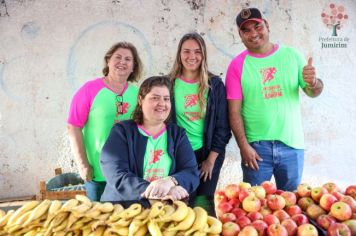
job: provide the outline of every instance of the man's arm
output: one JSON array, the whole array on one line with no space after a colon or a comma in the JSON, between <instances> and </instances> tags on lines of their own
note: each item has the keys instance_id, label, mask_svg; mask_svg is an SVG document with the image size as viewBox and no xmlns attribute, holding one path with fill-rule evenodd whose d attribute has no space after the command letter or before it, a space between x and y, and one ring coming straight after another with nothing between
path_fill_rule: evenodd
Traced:
<instances>
[{"instance_id":1,"label":"man's arm","mask_svg":"<svg viewBox=\"0 0 356 236\"><path fill-rule=\"evenodd\" d=\"M323 83L321 79L316 78L316 70L314 66L313 65L313 60L311 56L310 58L309 56L307 65L303 67L303 69L302 73L303 79L307 86L303 89L306 95L313 98L319 96L321 93L323 89Z\"/></svg>"},{"instance_id":2,"label":"man's arm","mask_svg":"<svg viewBox=\"0 0 356 236\"><path fill-rule=\"evenodd\" d=\"M84 145L83 138L82 130L80 127L76 127L68 123L67 127L69 138L71 149L78 167L81 178L86 181L90 181L92 178L92 170L89 164L86 153Z\"/></svg>"},{"instance_id":3,"label":"man's arm","mask_svg":"<svg viewBox=\"0 0 356 236\"><path fill-rule=\"evenodd\" d=\"M239 146L242 160L246 167L249 167L255 170L259 169L258 163L257 165L257 160L262 161L262 160L256 152L250 145L247 140L245 133L244 124L241 114L241 107L242 101L240 100L228 100L229 115L229 119L230 127Z\"/></svg>"}]
</instances>

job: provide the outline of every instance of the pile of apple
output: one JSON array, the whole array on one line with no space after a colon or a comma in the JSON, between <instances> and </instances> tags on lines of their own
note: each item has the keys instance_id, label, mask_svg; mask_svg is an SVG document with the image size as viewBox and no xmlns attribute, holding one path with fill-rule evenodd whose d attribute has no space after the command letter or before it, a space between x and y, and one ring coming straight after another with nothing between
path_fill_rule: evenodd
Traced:
<instances>
[{"instance_id":1,"label":"pile of apple","mask_svg":"<svg viewBox=\"0 0 356 236\"><path fill-rule=\"evenodd\" d=\"M314 220L320 227L327 231L328 235L332 236L335 235L356 236L356 185L348 186L344 192L334 183L330 182L317 187L313 187L310 185L305 183L298 186L297 191L298 199L297 203L310 219Z\"/></svg>"},{"instance_id":2,"label":"pile of apple","mask_svg":"<svg viewBox=\"0 0 356 236\"><path fill-rule=\"evenodd\" d=\"M323 222L325 221L330 222L328 226L320 226L329 231L328 235L339 235L331 233L347 229L349 234L344 235L356 235L355 230L356 219L354 209L351 205L355 202L356 186L350 186L343 195L340 191L332 191L331 186L336 184L329 183L320 188L322 192L319 197L319 201L313 200L313 196L317 198L318 193L317 188L313 189L310 185L305 184L301 184L295 192L278 190L275 183L270 181L265 181L259 186L252 186L248 183L242 182L238 184L229 184L223 189L216 191L214 198L215 207L217 216L223 224L222 235L225 236L291 236L295 235L300 236L318 236L318 229L311 223L309 219ZM341 202L336 205L330 204L329 210L324 210L319 204L323 194L328 194L338 196L339 200L333 203ZM344 209L348 209L345 216ZM328 221L333 218L335 221Z\"/></svg>"}]
</instances>

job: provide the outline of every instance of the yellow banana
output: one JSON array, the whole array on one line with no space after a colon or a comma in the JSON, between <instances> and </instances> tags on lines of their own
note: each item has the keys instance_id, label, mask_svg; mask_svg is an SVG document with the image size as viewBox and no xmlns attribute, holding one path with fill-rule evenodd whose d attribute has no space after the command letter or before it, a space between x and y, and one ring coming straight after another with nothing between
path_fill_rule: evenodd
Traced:
<instances>
[{"instance_id":1,"label":"yellow banana","mask_svg":"<svg viewBox=\"0 0 356 236\"><path fill-rule=\"evenodd\" d=\"M170 216L175 212L175 208L171 205L164 205L164 209L163 210L164 214L160 215L159 214L159 219L155 220L158 222L169 222L165 219L169 219Z\"/></svg>"},{"instance_id":2,"label":"yellow banana","mask_svg":"<svg viewBox=\"0 0 356 236\"><path fill-rule=\"evenodd\" d=\"M84 215L85 217L93 219L99 216L100 214L101 216L101 211L97 209L91 208L91 209L87 211Z\"/></svg>"},{"instance_id":3,"label":"yellow banana","mask_svg":"<svg viewBox=\"0 0 356 236\"><path fill-rule=\"evenodd\" d=\"M50 228L53 228L57 226L63 222L69 215L69 212L61 212L57 214L53 219L50 224Z\"/></svg>"},{"instance_id":4,"label":"yellow banana","mask_svg":"<svg viewBox=\"0 0 356 236\"><path fill-rule=\"evenodd\" d=\"M101 221L105 221L110 217L111 213L104 213L102 214L101 214L93 218L94 219L100 220Z\"/></svg>"},{"instance_id":5,"label":"yellow banana","mask_svg":"<svg viewBox=\"0 0 356 236\"><path fill-rule=\"evenodd\" d=\"M119 214L119 218L125 218L123 219L132 218L134 217L140 213L141 213L142 207L140 204L136 203L135 203L131 205L130 206L130 207L126 209Z\"/></svg>"},{"instance_id":6,"label":"yellow banana","mask_svg":"<svg viewBox=\"0 0 356 236\"><path fill-rule=\"evenodd\" d=\"M36 236L37 232L38 234L38 229L34 228L36 229L33 229L24 234L23 236Z\"/></svg>"},{"instance_id":7,"label":"yellow banana","mask_svg":"<svg viewBox=\"0 0 356 236\"><path fill-rule=\"evenodd\" d=\"M150 212L150 209L144 209L141 213L134 217L135 220L144 220L148 219L148 216Z\"/></svg>"},{"instance_id":8,"label":"yellow banana","mask_svg":"<svg viewBox=\"0 0 356 236\"><path fill-rule=\"evenodd\" d=\"M217 219L217 218L210 216L208 216L207 221L208 226L209 226L207 230L204 232L211 234L220 234L222 231L222 222Z\"/></svg>"},{"instance_id":9,"label":"yellow banana","mask_svg":"<svg viewBox=\"0 0 356 236\"><path fill-rule=\"evenodd\" d=\"M200 231L195 231L193 235L194 236L207 236L207 233Z\"/></svg>"},{"instance_id":10,"label":"yellow banana","mask_svg":"<svg viewBox=\"0 0 356 236\"><path fill-rule=\"evenodd\" d=\"M61 208L62 204L61 201L57 200L53 200L51 204L48 211L48 215L44 224L43 227L46 228L50 225L49 224L53 218L54 218L57 213Z\"/></svg>"},{"instance_id":11,"label":"yellow banana","mask_svg":"<svg viewBox=\"0 0 356 236\"><path fill-rule=\"evenodd\" d=\"M51 204L51 201L47 199L43 201L37 206L37 207L32 210L30 215L27 220L23 225L23 227L25 227L31 223L33 221L41 217L46 213L49 208Z\"/></svg>"},{"instance_id":12,"label":"yellow banana","mask_svg":"<svg viewBox=\"0 0 356 236\"><path fill-rule=\"evenodd\" d=\"M188 213L186 217L174 227L169 228L166 230L171 231L175 231L186 230L190 229L195 221L196 215L194 210L189 207L188 208Z\"/></svg>"},{"instance_id":13,"label":"yellow banana","mask_svg":"<svg viewBox=\"0 0 356 236\"><path fill-rule=\"evenodd\" d=\"M96 230L89 234L89 236L102 236L105 230L105 227L103 226L101 226L96 229Z\"/></svg>"},{"instance_id":14,"label":"yellow banana","mask_svg":"<svg viewBox=\"0 0 356 236\"><path fill-rule=\"evenodd\" d=\"M7 228L6 229L7 233L11 234L10 235L14 232L20 229L22 227L18 225L12 225Z\"/></svg>"},{"instance_id":15,"label":"yellow banana","mask_svg":"<svg viewBox=\"0 0 356 236\"><path fill-rule=\"evenodd\" d=\"M174 213L173 213L164 220L166 221L181 221L187 216L188 212L188 207L184 202L180 201L174 201L173 204L177 206L177 207Z\"/></svg>"},{"instance_id":16,"label":"yellow banana","mask_svg":"<svg viewBox=\"0 0 356 236\"><path fill-rule=\"evenodd\" d=\"M62 231L61 232L57 232L53 233L53 236L66 236L66 232Z\"/></svg>"},{"instance_id":17,"label":"yellow banana","mask_svg":"<svg viewBox=\"0 0 356 236\"><path fill-rule=\"evenodd\" d=\"M31 211L29 211L25 213L18 218L17 219L15 223L14 221L14 225L21 225L21 227L24 223L25 222L27 221L31 213Z\"/></svg>"},{"instance_id":18,"label":"yellow banana","mask_svg":"<svg viewBox=\"0 0 356 236\"><path fill-rule=\"evenodd\" d=\"M112 232L119 235L126 236L128 235L129 229L128 227L111 227L110 230Z\"/></svg>"},{"instance_id":19,"label":"yellow banana","mask_svg":"<svg viewBox=\"0 0 356 236\"><path fill-rule=\"evenodd\" d=\"M114 209L114 208L113 204L109 202L104 202L106 203L99 203L94 207L100 210L101 212L105 213L109 213L113 211Z\"/></svg>"},{"instance_id":20,"label":"yellow banana","mask_svg":"<svg viewBox=\"0 0 356 236\"><path fill-rule=\"evenodd\" d=\"M90 199L86 196L84 195L76 195L75 198L76 199L80 202L90 207L92 207L92 203Z\"/></svg>"},{"instance_id":21,"label":"yellow banana","mask_svg":"<svg viewBox=\"0 0 356 236\"><path fill-rule=\"evenodd\" d=\"M177 231L170 231L164 230L162 233L163 236L176 236L177 235Z\"/></svg>"},{"instance_id":22,"label":"yellow banana","mask_svg":"<svg viewBox=\"0 0 356 236\"><path fill-rule=\"evenodd\" d=\"M82 231L82 236L89 236L89 235L91 232L91 228L84 228L83 226Z\"/></svg>"},{"instance_id":23,"label":"yellow banana","mask_svg":"<svg viewBox=\"0 0 356 236\"><path fill-rule=\"evenodd\" d=\"M149 233L153 236L162 236L162 233L158 225L155 221L149 220L147 224L148 224L148 229Z\"/></svg>"},{"instance_id":24,"label":"yellow banana","mask_svg":"<svg viewBox=\"0 0 356 236\"><path fill-rule=\"evenodd\" d=\"M75 222L74 222L70 228L70 230L74 230L73 231L82 229L85 224L91 221L91 219L83 217L81 218L79 219L81 220L79 220Z\"/></svg>"},{"instance_id":25,"label":"yellow banana","mask_svg":"<svg viewBox=\"0 0 356 236\"><path fill-rule=\"evenodd\" d=\"M57 232L64 231L64 230L66 227L68 223L69 219L70 218L66 218L63 222L61 222L58 226L54 227L52 231L55 232Z\"/></svg>"},{"instance_id":26,"label":"yellow banana","mask_svg":"<svg viewBox=\"0 0 356 236\"><path fill-rule=\"evenodd\" d=\"M194 207L195 216L195 220L192 226L189 230L185 232L185 235L187 235L191 234L196 231L203 229L207 222L208 216L206 210L200 207Z\"/></svg>"},{"instance_id":27,"label":"yellow banana","mask_svg":"<svg viewBox=\"0 0 356 236\"><path fill-rule=\"evenodd\" d=\"M135 236L145 236L148 230L147 225L148 224L145 224L141 226L138 230L137 232L136 230Z\"/></svg>"},{"instance_id":28,"label":"yellow banana","mask_svg":"<svg viewBox=\"0 0 356 236\"><path fill-rule=\"evenodd\" d=\"M8 220L8 222L7 224L11 225L15 223L18 217L19 217L25 213L26 212L31 210L41 203L38 201L31 201L25 204L14 212Z\"/></svg>"},{"instance_id":29,"label":"yellow banana","mask_svg":"<svg viewBox=\"0 0 356 236\"><path fill-rule=\"evenodd\" d=\"M143 224L144 223L140 220L134 219L129 225L129 229L128 236L134 236L135 234Z\"/></svg>"},{"instance_id":30,"label":"yellow banana","mask_svg":"<svg viewBox=\"0 0 356 236\"><path fill-rule=\"evenodd\" d=\"M69 200L63 204L63 205L60 211L70 211L79 204L79 201L76 199L71 199Z\"/></svg>"},{"instance_id":31,"label":"yellow banana","mask_svg":"<svg viewBox=\"0 0 356 236\"><path fill-rule=\"evenodd\" d=\"M158 201L154 203L151 207L150 214L149 212L148 218L151 219L158 217L163 211L164 207L164 204L160 201Z\"/></svg>"},{"instance_id":32,"label":"yellow banana","mask_svg":"<svg viewBox=\"0 0 356 236\"><path fill-rule=\"evenodd\" d=\"M79 220L79 216L78 218L75 214L71 213L68 218L68 221L66 225L66 230L68 231L74 223L78 221Z\"/></svg>"},{"instance_id":33,"label":"yellow banana","mask_svg":"<svg viewBox=\"0 0 356 236\"><path fill-rule=\"evenodd\" d=\"M85 213L91 209L91 206L89 206L83 203L84 204L81 204L75 207L71 210L72 214L73 214L79 218L80 217L84 216Z\"/></svg>"},{"instance_id":34,"label":"yellow banana","mask_svg":"<svg viewBox=\"0 0 356 236\"><path fill-rule=\"evenodd\" d=\"M9 210L6 214L6 215L0 218L0 228L6 225L10 217L14 214L15 210Z\"/></svg>"},{"instance_id":35,"label":"yellow banana","mask_svg":"<svg viewBox=\"0 0 356 236\"><path fill-rule=\"evenodd\" d=\"M124 212L124 209L122 205L120 204L115 204L114 207L114 209L112 214L109 219L110 222L113 222L119 220L120 216L120 214L123 210Z\"/></svg>"},{"instance_id":36,"label":"yellow banana","mask_svg":"<svg viewBox=\"0 0 356 236\"><path fill-rule=\"evenodd\" d=\"M116 222L111 223L108 225L120 227L124 227L129 226L132 221L133 218L129 218L125 219L126 218L122 218L120 219Z\"/></svg>"},{"instance_id":37,"label":"yellow banana","mask_svg":"<svg viewBox=\"0 0 356 236\"><path fill-rule=\"evenodd\" d=\"M1 218L6 215L6 212L4 210L0 209L0 218Z\"/></svg>"}]
</instances>

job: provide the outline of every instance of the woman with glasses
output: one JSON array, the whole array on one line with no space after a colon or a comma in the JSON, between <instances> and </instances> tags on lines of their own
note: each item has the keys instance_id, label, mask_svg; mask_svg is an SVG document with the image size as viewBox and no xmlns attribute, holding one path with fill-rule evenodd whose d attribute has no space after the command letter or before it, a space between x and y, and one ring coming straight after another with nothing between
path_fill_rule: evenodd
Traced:
<instances>
[{"instance_id":1,"label":"woman with glasses","mask_svg":"<svg viewBox=\"0 0 356 236\"><path fill-rule=\"evenodd\" d=\"M137 106L133 113L133 119L124 121L116 124L112 129L108 138L102 150L100 163L107 182L101 201L138 201L143 198L152 199L166 199L177 200L185 198L196 189L199 183L199 173L193 150L183 129L172 123L167 123L171 110L171 84L169 78L162 76L154 76L145 80L140 87Z\"/></svg>"},{"instance_id":2,"label":"woman with glasses","mask_svg":"<svg viewBox=\"0 0 356 236\"><path fill-rule=\"evenodd\" d=\"M77 91L72 100L67 121L67 127L71 146L79 171L81 177L85 182L87 196L93 201L99 201L106 184L106 182L101 170L99 162L101 149L105 142L113 125L118 122L129 119L137 103L138 88L130 82L136 82L140 79L142 71L142 64L140 58L134 45L128 42L120 42L113 45L106 53L104 59L103 77L87 82Z\"/></svg>"},{"instance_id":3,"label":"woman with glasses","mask_svg":"<svg viewBox=\"0 0 356 236\"><path fill-rule=\"evenodd\" d=\"M174 101L172 101L172 120L186 130L188 138L194 151L200 170L200 184L196 192L197 197L201 195L211 197L213 196L218 182L220 172L225 156L225 148L231 136L228 119L225 88L221 78L212 74L208 71L207 60L207 52L204 40L199 34L194 32L186 34L182 37L179 43L174 64L170 73L170 77L174 85Z\"/></svg>"}]
</instances>

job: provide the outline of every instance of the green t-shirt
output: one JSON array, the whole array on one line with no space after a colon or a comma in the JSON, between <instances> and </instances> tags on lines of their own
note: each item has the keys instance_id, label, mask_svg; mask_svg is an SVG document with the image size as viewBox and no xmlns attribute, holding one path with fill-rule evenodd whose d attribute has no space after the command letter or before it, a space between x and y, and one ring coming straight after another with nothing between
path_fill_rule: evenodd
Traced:
<instances>
[{"instance_id":1,"label":"green t-shirt","mask_svg":"<svg viewBox=\"0 0 356 236\"><path fill-rule=\"evenodd\" d=\"M204 119L200 114L200 103L198 98L199 82L190 82L177 77L174 84L174 92L175 104L176 116L177 124L185 129L187 134L188 139L191 144L194 151L200 149L203 145ZM207 93L205 96L205 101L207 98Z\"/></svg>"},{"instance_id":2,"label":"green t-shirt","mask_svg":"<svg viewBox=\"0 0 356 236\"><path fill-rule=\"evenodd\" d=\"M100 167L100 156L101 150L104 145L113 125L117 122L124 120L130 119L131 115L137 104L137 100L138 88L132 84L128 84L128 86L124 93L119 97L112 91L105 87L102 88L97 94L93 100L92 103L86 124L83 128L83 137L87 155L89 162L93 169L93 180L98 181L105 181L105 180ZM122 102L122 114L117 112L117 107L116 102Z\"/></svg>"},{"instance_id":3,"label":"green t-shirt","mask_svg":"<svg viewBox=\"0 0 356 236\"><path fill-rule=\"evenodd\" d=\"M165 127L158 135L152 136L141 126L138 126L139 132L148 138L144 158L143 174L143 178L148 181L151 182L155 180L163 178L169 175L172 164L172 160L168 153L167 148L167 132Z\"/></svg>"},{"instance_id":4,"label":"green t-shirt","mask_svg":"<svg viewBox=\"0 0 356 236\"><path fill-rule=\"evenodd\" d=\"M242 104L242 115L248 142L264 140L278 140L293 148L300 149L304 149L304 137L301 119L301 115L299 99L299 87L304 88L306 85L302 77L302 70L305 64L305 59L294 49L289 47L281 46L274 53L265 57L257 57L247 54L242 66L241 84L243 97Z\"/></svg>"}]
</instances>

